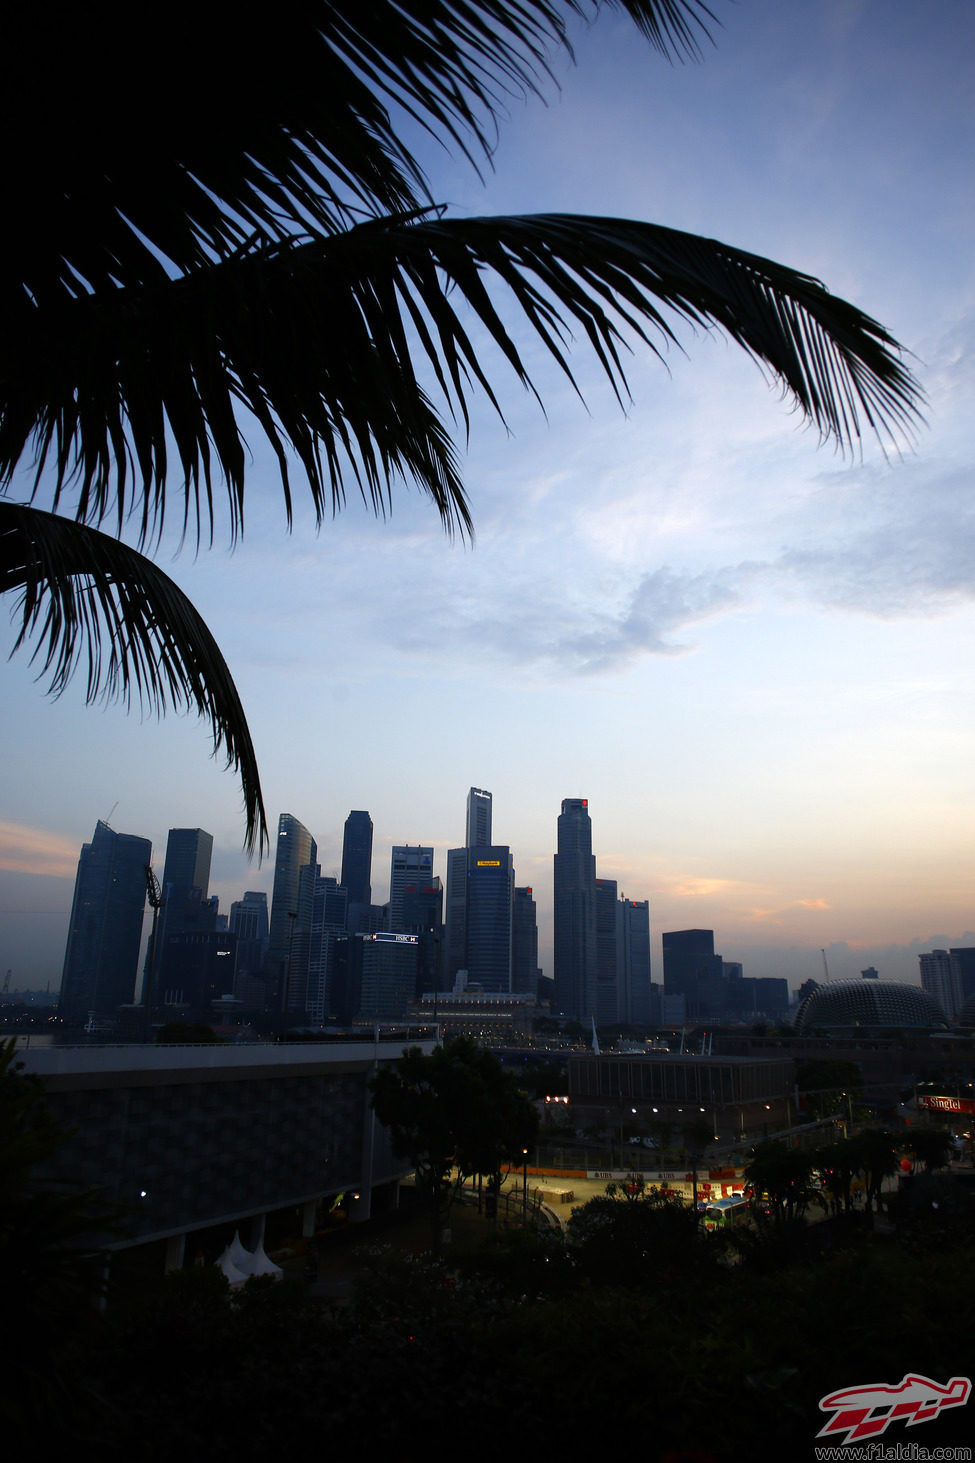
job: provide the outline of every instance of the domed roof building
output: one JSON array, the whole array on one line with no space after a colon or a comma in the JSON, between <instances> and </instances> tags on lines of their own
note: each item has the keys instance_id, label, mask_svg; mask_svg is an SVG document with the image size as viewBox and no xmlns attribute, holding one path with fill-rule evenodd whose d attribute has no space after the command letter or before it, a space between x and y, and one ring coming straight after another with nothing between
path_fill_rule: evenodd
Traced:
<instances>
[{"instance_id":1,"label":"domed roof building","mask_svg":"<svg viewBox=\"0 0 975 1463\"><path fill-rule=\"evenodd\" d=\"M944 1029L947 1025L945 1014L934 997L919 987L901 982L872 979L850 979L819 986L806 997L799 1008L795 1022L796 1035L804 1036L820 1030L838 1034L850 1034L856 1031L875 1034L893 1029Z\"/></svg>"}]
</instances>

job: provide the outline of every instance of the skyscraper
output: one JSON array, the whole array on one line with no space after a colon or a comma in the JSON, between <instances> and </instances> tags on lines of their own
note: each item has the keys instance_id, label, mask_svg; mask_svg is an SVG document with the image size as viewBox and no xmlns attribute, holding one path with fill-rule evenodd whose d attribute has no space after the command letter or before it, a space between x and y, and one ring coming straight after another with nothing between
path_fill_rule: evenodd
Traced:
<instances>
[{"instance_id":1,"label":"skyscraper","mask_svg":"<svg viewBox=\"0 0 975 1463\"><path fill-rule=\"evenodd\" d=\"M712 930L692 929L673 932L664 932L662 936L665 996L681 995L685 998L685 1011L688 1019L699 1019L724 1014L727 993L721 956L714 953L714 935Z\"/></svg>"},{"instance_id":2,"label":"skyscraper","mask_svg":"<svg viewBox=\"0 0 975 1463\"><path fill-rule=\"evenodd\" d=\"M468 850L465 846L448 850L445 919L445 956L444 969L446 988L451 989L458 970L466 967L466 927Z\"/></svg>"},{"instance_id":3,"label":"skyscraper","mask_svg":"<svg viewBox=\"0 0 975 1463\"><path fill-rule=\"evenodd\" d=\"M146 867L151 861L151 842L145 838L115 833L106 822L98 822L91 842L83 845L79 859L60 991L59 1014L68 1023L84 1022L90 1014L112 1018L120 1005L133 1002L146 897Z\"/></svg>"},{"instance_id":4,"label":"skyscraper","mask_svg":"<svg viewBox=\"0 0 975 1463\"><path fill-rule=\"evenodd\" d=\"M371 864L373 840L373 822L368 811L354 810L349 813L344 826L343 850L340 883L348 892L348 904L353 905L369 905L371 901Z\"/></svg>"},{"instance_id":5,"label":"skyscraper","mask_svg":"<svg viewBox=\"0 0 975 1463\"><path fill-rule=\"evenodd\" d=\"M537 995L539 971L538 966L538 945L537 912L531 886L515 887L512 914L512 979L511 988L513 992Z\"/></svg>"},{"instance_id":6,"label":"skyscraper","mask_svg":"<svg viewBox=\"0 0 975 1463\"><path fill-rule=\"evenodd\" d=\"M465 844L468 848L476 846L485 847L492 844L492 810L493 798L490 792L472 787L468 794L466 809L466 821Z\"/></svg>"},{"instance_id":7,"label":"skyscraper","mask_svg":"<svg viewBox=\"0 0 975 1463\"><path fill-rule=\"evenodd\" d=\"M213 843L212 835L201 829L184 829L169 829L163 879L163 886L171 885L183 888L198 888L203 898L207 898Z\"/></svg>"},{"instance_id":8,"label":"skyscraper","mask_svg":"<svg viewBox=\"0 0 975 1463\"><path fill-rule=\"evenodd\" d=\"M402 932L404 915L403 910L404 896L407 886L426 887L432 884L433 874L433 847L404 845L393 847L391 857L388 928L392 932Z\"/></svg>"},{"instance_id":9,"label":"skyscraper","mask_svg":"<svg viewBox=\"0 0 975 1463\"><path fill-rule=\"evenodd\" d=\"M166 984L179 983L178 950L173 944L174 937L185 933L208 934L216 930L217 903L207 898L213 843L212 835L201 829L169 829L161 892L163 901L156 931L160 953L155 972L158 991ZM151 939L146 954L147 967L153 957ZM170 968L162 968L168 958Z\"/></svg>"},{"instance_id":10,"label":"skyscraper","mask_svg":"<svg viewBox=\"0 0 975 1463\"><path fill-rule=\"evenodd\" d=\"M558 821L557 852L554 858L554 996L557 1012L587 1022L595 1014L597 969L595 863L592 851L592 834L587 799L563 799Z\"/></svg>"},{"instance_id":11,"label":"skyscraper","mask_svg":"<svg viewBox=\"0 0 975 1463\"><path fill-rule=\"evenodd\" d=\"M655 1021L651 977L649 902L630 900L622 897L617 905L618 1019L626 1024L647 1025Z\"/></svg>"},{"instance_id":12,"label":"skyscraper","mask_svg":"<svg viewBox=\"0 0 975 1463\"><path fill-rule=\"evenodd\" d=\"M956 1018L962 1004L962 989L959 973L947 950L937 949L919 955L921 982L922 988L935 998L949 1019Z\"/></svg>"},{"instance_id":13,"label":"skyscraper","mask_svg":"<svg viewBox=\"0 0 975 1463\"><path fill-rule=\"evenodd\" d=\"M620 1020L618 994L617 881L597 878L595 882L596 934L596 956L597 960L595 1018L598 1024L611 1024Z\"/></svg>"},{"instance_id":14,"label":"skyscraper","mask_svg":"<svg viewBox=\"0 0 975 1463\"><path fill-rule=\"evenodd\" d=\"M298 897L301 867L316 863L318 845L308 829L292 814L284 813L279 816L267 955L268 1009L278 1011L285 1009L285 992L298 912Z\"/></svg>"},{"instance_id":15,"label":"skyscraper","mask_svg":"<svg viewBox=\"0 0 975 1463\"><path fill-rule=\"evenodd\" d=\"M457 971L467 967L467 924L469 852L472 847L489 847L492 843L493 796L489 791L471 787L467 796L465 823L465 842L463 848L448 849L445 921L445 975L448 988L452 987Z\"/></svg>"},{"instance_id":16,"label":"skyscraper","mask_svg":"<svg viewBox=\"0 0 975 1463\"><path fill-rule=\"evenodd\" d=\"M513 862L509 847L488 845L484 847L471 846L468 852L466 935L466 965L469 987L478 987L485 992L509 992L511 988L512 938L512 912L514 881Z\"/></svg>"}]
</instances>

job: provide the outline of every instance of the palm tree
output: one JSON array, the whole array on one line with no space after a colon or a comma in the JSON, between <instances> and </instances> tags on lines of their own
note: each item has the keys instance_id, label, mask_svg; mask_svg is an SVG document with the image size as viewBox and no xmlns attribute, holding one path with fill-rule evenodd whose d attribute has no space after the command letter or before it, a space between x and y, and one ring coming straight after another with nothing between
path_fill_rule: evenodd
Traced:
<instances>
[{"instance_id":1,"label":"palm tree","mask_svg":"<svg viewBox=\"0 0 975 1463\"><path fill-rule=\"evenodd\" d=\"M668 58L695 58L715 19L702 0L281 0L260 24L226 1L168 4L138 52L120 43L131 27L131 7L109 0L88 8L9 7L4 18L7 198L17 219L1 240L0 480L8 494L31 463L22 501L0 504L0 589L19 592L19 643L39 639L34 654L56 695L79 661L88 663L88 692L198 707L244 781L248 847L267 842L254 750L229 672L198 614L149 560L175 492L184 535L211 543L224 488L231 539L243 530L246 434L262 435L275 451L290 525L294 464L307 480L318 521L341 508L351 488L382 514L399 479L429 494L448 532L471 533L471 520L450 431L466 425L473 390L502 409L471 336L477 327L499 347L519 383L535 390L515 340L515 319L529 325L573 383L568 351L573 334L588 342L622 402L628 394L622 362L628 339L659 353L681 322L721 328L780 381L822 435L852 445L863 431L910 432L920 394L885 329L810 277L718 242L631 220L552 215L454 220L439 206L407 137L418 126L476 163L489 157L494 125L508 98L541 89L552 49L569 47L567 20L615 3Z\"/></svg>"}]
</instances>

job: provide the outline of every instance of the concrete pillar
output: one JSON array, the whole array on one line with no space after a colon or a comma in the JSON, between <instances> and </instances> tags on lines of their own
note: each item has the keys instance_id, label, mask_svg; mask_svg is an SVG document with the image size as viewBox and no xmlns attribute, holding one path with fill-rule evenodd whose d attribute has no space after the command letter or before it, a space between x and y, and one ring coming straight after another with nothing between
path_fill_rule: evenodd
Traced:
<instances>
[{"instance_id":1,"label":"concrete pillar","mask_svg":"<svg viewBox=\"0 0 975 1463\"><path fill-rule=\"evenodd\" d=\"M164 1269L166 1274L183 1268L185 1257L186 1236L185 1232L178 1235L170 1236L166 1242Z\"/></svg>"},{"instance_id":2,"label":"concrete pillar","mask_svg":"<svg viewBox=\"0 0 975 1463\"><path fill-rule=\"evenodd\" d=\"M304 1239L314 1237L316 1225L317 1201L313 1200L301 1206L301 1234Z\"/></svg>"}]
</instances>

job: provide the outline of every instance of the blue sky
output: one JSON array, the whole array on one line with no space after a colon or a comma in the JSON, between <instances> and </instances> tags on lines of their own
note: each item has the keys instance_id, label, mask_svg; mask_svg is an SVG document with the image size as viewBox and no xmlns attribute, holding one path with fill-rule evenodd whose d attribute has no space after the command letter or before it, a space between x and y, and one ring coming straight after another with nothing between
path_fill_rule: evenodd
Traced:
<instances>
[{"instance_id":1,"label":"blue sky","mask_svg":"<svg viewBox=\"0 0 975 1463\"><path fill-rule=\"evenodd\" d=\"M475 411L463 463L477 531L474 547L445 541L431 507L402 488L384 524L355 504L317 536L304 506L289 538L271 465L255 441L243 543L161 560L204 612L230 663L252 722L270 818L289 810L315 832L324 872L337 872L348 809L368 807L375 823L374 895L384 895L392 843L434 843L441 875L447 848L462 841L465 793L472 784L494 792L495 838L511 844L518 880L536 889L544 969L550 974L551 864L561 798L589 797L599 873L650 904L657 957L662 929L714 927L717 948L755 975L820 976L825 947L834 979L875 962L883 975L917 980L917 950L973 942L973 726L975 210L975 12L966 0L835 0L714 6L724 25L701 65L666 65L612 13L574 32L578 65L556 59L560 91L510 108L486 182L433 146L427 154L435 195L457 214L556 211L639 217L722 239L812 273L878 319L910 350L927 398L927 426L900 456L867 439L861 457L842 459L805 427L750 361L720 337L685 332L662 364L637 352L627 367L633 401L624 415L582 346L573 358L586 407L527 340L546 413L496 364L507 427L483 404ZM273 868L246 863L237 782L212 761L202 723L84 707L81 686L48 703L22 654L5 666L0 721L6 778L0 818L0 967L16 986L58 984L75 863L98 818L152 839L160 870L169 826L203 826L215 835L214 886L225 908L247 888L270 888Z\"/></svg>"}]
</instances>

